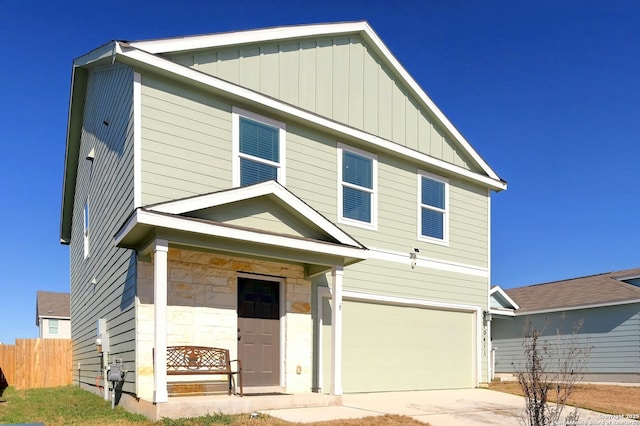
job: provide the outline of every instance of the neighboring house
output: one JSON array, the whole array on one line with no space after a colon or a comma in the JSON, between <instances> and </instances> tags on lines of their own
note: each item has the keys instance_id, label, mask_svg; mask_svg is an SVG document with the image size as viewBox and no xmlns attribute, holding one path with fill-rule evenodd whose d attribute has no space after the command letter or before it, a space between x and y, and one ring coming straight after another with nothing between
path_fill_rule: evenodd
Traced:
<instances>
[{"instance_id":1,"label":"neighboring house","mask_svg":"<svg viewBox=\"0 0 640 426\"><path fill-rule=\"evenodd\" d=\"M106 359L121 359L128 372L123 390L143 400L161 403L168 400L165 368L165 346L185 344L224 347L243 360L245 387L274 392L318 392L331 393L475 387L488 380L487 331L482 317L489 304L490 195L507 187L408 74L366 22L297 26L136 42L112 41L74 60L63 190L61 240L70 246L74 363L83 365L78 374L81 387L94 387L101 368L94 346L99 328Z\"/></svg>"},{"instance_id":2,"label":"neighboring house","mask_svg":"<svg viewBox=\"0 0 640 426\"><path fill-rule=\"evenodd\" d=\"M552 343L563 342L562 349L572 345L582 348L590 348L590 353L585 364L584 381L624 382L640 382L640 268L637 268L505 290L506 294L517 303L515 313L511 318L494 315L491 327L492 343L495 350L496 373L513 373L523 362L522 345L525 327L529 323L538 330L544 330L542 339L550 339Z\"/></svg>"},{"instance_id":3,"label":"neighboring house","mask_svg":"<svg viewBox=\"0 0 640 426\"><path fill-rule=\"evenodd\" d=\"M42 291L37 291L36 312L36 324L39 328L39 338L52 338L67 339L71 338L70 303L70 294L66 293Z\"/></svg>"}]
</instances>

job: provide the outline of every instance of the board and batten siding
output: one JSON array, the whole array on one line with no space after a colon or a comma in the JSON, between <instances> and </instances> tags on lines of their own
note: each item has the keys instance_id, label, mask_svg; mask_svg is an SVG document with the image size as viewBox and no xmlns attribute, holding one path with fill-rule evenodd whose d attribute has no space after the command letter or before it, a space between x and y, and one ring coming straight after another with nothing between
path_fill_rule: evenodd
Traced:
<instances>
[{"instance_id":1,"label":"board and batten siding","mask_svg":"<svg viewBox=\"0 0 640 426\"><path fill-rule=\"evenodd\" d=\"M538 330L544 330L543 339L554 345L559 341L557 334L558 330L563 341L591 349L587 360L585 374L614 374L618 375L629 374L640 375L640 303L614 306L538 314L507 319L493 319L492 324L492 344L496 351L496 373L512 373L524 362L522 345L525 326L528 320ZM574 336L572 334L574 327L580 320L583 324Z\"/></svg>"},{"instance_id":2,"label":"board and batten siding","mask_svg":"<svg viewBox=\"0 0 640 426\"><path fill-rule=\"evenodd\" d=\"M443 128L439 127L430 113L404 86L399 76L395 74L385 61L357 35L334 38L322 38L257 45L247 45L171 55L171 59L183 65L282 100L302 108L441 159L452 164L476 171L469 160Z\"/></svg>"},{"instance_id":3,"label":"board and batten siding","mask_svg":"<svg viewBox=\"0 0 640 426\"><path fill-rule=\"evenodd\" d=\"M144 205L228 189L232 184L232 123L232 104L221 98L148 75L142 75L142 201ZM426 257L484 268L488 268L488 190L448 175L450 189L449 244L445 246L418 240L418 173L421 167L406 159L369 151L378 156L378 230L372 230L339 223L343 229L367 246L386 250L406 252L417 246ZM269 118L284 121L287 127L286 177L288 189L334 223L338 222L337 144L350 142L339 140L329 134L274 115L265 115Z\"/></svg>"},{"instance_id":4,"label":"board and batten siding","mask_svg":"<svg viewBox=\"0 0 640 426\"><path fill-rule=\"evenodd\" d=\"M126 369L134 370L135 366L135 314L134 310L136 263L133 251L114 247L113 237L133 208L133 126L132 121L133 69L122 66L110 66L89 73L83 120L73 214L72 236L70 246L70 270L73 365L81 367L73 379L87 385L95 386L97 376L101 375L100 362L96 349L97 318L106 318L111 347L111 355L122 359ZM87 199L89 206L89 256L85 258L83 246L84 203ZM124 386L125 391L134 392L133 375L129 375ZM96 153L93 161L85 159L92 149Z\"/></svg>"}]
</instances>

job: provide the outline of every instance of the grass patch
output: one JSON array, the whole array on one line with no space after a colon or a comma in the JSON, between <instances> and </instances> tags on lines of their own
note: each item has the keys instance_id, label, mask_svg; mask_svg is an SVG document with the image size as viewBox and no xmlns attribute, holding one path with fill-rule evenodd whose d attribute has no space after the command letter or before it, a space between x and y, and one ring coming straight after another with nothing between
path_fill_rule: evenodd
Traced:
<instances>
[{"instance_id":1,"label":"grass patch","mask_svg":"<svg viewBox=\"0 0 640 426\"><path fill-rule=\"evenodd\" d=\"M640 387L607 385L583 384L579 384L569 400L569 405L587 409L608 414L640 414L638 409L640 398ZM489 389L513 394L522 396L523 394L518 382L497 382L490 384ZM552 392L549 393L550 398L553 396Z\"/></svg>"},{"instance_id":2,"label":"grass patch","mask_svg":"<svg viewBox=\"0 0 640 426\"><path fill-rule=\"evenodd\" d=\"M97 395L74 386L66 386L54 388L34 389L19 391L12 387L7 388L0 399L0 424L43 423L49 426L77 425L90 426L195 426L218 425L247 426L291 426L293 423L263 415L252 420L248 415L232 415L218 414L186 419L165 419L154 423L141 415L132 414L120 407L111 408L111 403ZM386 415L358 419L338 420L312 423L308 426L425 426L425 424L406 416Z\"/></svg>"}]
</instances>

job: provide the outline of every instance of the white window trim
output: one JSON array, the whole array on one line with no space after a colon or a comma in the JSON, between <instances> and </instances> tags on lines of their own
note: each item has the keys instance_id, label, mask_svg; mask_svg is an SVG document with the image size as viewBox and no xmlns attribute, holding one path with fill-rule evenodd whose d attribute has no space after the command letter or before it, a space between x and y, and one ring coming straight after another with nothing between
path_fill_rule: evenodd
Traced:
<instances>
[{"instance_id":1,"label":"white window trim","mask_svg":"<svg viewBox=\"0 0 640 426\"><path fill-rule=\"evenodd\" d=\"M337 163L338 177L337 181L338 189L338 211L337 215L339 223L350 225L372 230L377 230L378 226L378 168L377 155L340 143L337 144ZM343 182L342 170L343 168L343 151L348 151L372 160L372 189L365 188L355 185ZM371 222L365 222L344 217L343 214L343 186L347 186L368 192L372 194L371 201Z\"/></svg>"},{"instance_id":2,"label":"white window trim","mask_svg":"<svg viewBox=\"0 0 640 426\"><path fill-rule=\"evenodd\" d=\"M60 333L60 324L58 319L50 319L46 322L48 322L47 326L49 335L59 335ZM53 330L52 324L54 324L55 322L55 332L51 331Z\"/></svg>"},{"instance_id":3,"label":"white window trim","mask_svg":"<svg viewBox=\"0 0 640 426\"><path fill-rule=\"evenodd\" d=\"M418 240L431 243L447 246L449 245L449 218L450 214L449 193L449 180L440 176L435 175L426 171L418 170L417 177L417 232ZM444 184L445 206L444 210L435 208L432 206L422 204L422 199L421 195L422 191L422 178L425 177ZM423 207L443 213L443 239L433 238L422 234L422 209Z\"/></svg>"},{"instance_id":4,"label":"white window trim","mask_svg":"<svg viewBox=\"0 0 640 426\"><path fill-rule=\"evenodd\" d=\"M281 185L286 186L286 124L282 122L271 119L237 107L232 107L232 183L233 187L240 187L241 178L240 171L240 162L241 158L245 158L254 161L276 167L277 171L277 180ZM239 129L240 117L244 117L279 129L279 155L280 161L277 163L263 159L240 153L240 140Z\"/></svg>"}]
</instances>

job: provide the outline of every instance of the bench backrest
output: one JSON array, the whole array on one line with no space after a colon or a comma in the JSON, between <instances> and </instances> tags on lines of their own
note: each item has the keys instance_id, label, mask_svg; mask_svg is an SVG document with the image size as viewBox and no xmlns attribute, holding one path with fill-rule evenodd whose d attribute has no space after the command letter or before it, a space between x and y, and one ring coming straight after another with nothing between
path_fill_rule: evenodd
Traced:
<instances>
[{"instance_id":1,"label":"bench backrest","mask_svg":"<svg viewBox=\"0 0 640 426\"><path fill-rule=\"evenodd\" d=\"M167 346L167 374L195 373L198 372L206 373L214 372L231 373L229 351L228 349L199 346Z\"/></svg>"}]
</instances>

